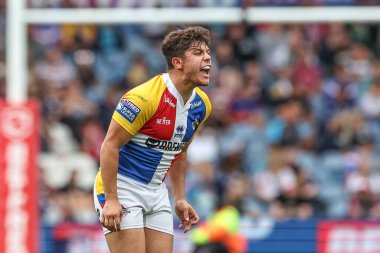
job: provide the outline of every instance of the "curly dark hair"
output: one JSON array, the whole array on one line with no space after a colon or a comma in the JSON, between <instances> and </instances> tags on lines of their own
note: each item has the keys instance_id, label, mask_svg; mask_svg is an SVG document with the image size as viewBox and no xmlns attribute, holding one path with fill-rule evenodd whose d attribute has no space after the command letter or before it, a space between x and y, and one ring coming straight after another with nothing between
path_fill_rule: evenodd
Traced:
<instances>
[{"instance_id":1,"label":"curly dark hair","mask_svg":"<svg viewBox=\"0 0 380 253\"><path fill-rule=\"evenodd\" d=\"M191 45L195 42L204 43L208 46L210 42L210 33L208 29L198 26L193 26L184 29L180 29L173 31L166 35L162 43L161 48L163 54L166 60L168 68L170 69L174 67L171 61L173 57L180 57L184 55L185 51L189 49Z\"/></svg>"}]
</instances>

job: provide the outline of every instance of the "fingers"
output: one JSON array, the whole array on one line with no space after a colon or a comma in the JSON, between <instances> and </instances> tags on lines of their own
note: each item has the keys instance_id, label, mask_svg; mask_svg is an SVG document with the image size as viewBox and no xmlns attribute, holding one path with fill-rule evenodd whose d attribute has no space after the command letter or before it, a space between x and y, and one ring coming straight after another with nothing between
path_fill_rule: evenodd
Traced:
<instances>
[{"instance_id":1,"label":"fingers","mask_svg":"<svg viewBox=\"0 0 380 253\"><path fill-rule=\"evenodd\" d=\"M114 219L114 223L115 231L120 231L121 230L121 226L120 225L121 221L119 217L117 217Z\"/></svg>"},{"instance_id":2,"label":"fingers","mask_svg":"<svg viewBox=\"0 0 380 253\"><path fill-rule=\"evenodd\" d=\"M190 206L189 211L187 214L187 219L186 223L182 223L182 226L180 223L181 228L183 225L186 225L184 229L184 233L187 233L192 227L192 225L194 225L198 223L200 219L195 210L191 207Z\"/></svg>"},{"instance_id":3,"label":"fingers","mask_svg":"<svg viewBox=\"0 0 380 253\"><path fill-rule=\"evenodd\" d=\"M108 227L108 217L106 217L102 212L100 219L100 223L101 221L102 226L107 227Z\"/></svg>"},{"instance_id":4,"label":"fingers","mask_svg":"<svg viewBox=\"0 0 380 253\"><path fill-rule=\"evenodd\" d=\"M198 223L199 221L199 216L197 215L193 217L192 217L187 224L184 230L184 233L187 233L192 227L192 225L194 225Z\"/></svg>"},{"instance_id":5,"label":"fingers","mask_svg":"<svg viewBox=\"0 0 380 253\"><path fill-rule=\"evenodd\" d=\"M197 224L200 220L200 218L195 211L194 209L194 214L192 218L192 222L193 224Z\"/></svg>"},{"instance_id":6,"label":"fingers","mask_svg":"<svg viewBox=\"0 0 380 253\"><path fill-rule=\"evenodd\" d=\"M200 219L196 212L192 207L190 204L185 201L178 201L180 202L176 202L175 210L180 221L178 228L183 228L184 226L184 233L187 233L192 227L192 225L194 225L198 223Z\"/></svg>"},{"instance_id":7,"label":"fingers","mask_svg":"<svg viewBox=\"0 0 380 253\"><path fill-rule=\"evenodd\" d=\"M181 228L189 223L189 222L188 218L187 220L183 219L180 220L179 228Z\"/></svg>"},{"instance_id":8,"label":"fingers","mask_svg":"<svg viewBox=\"0 0 380 253\"><path fill-rule=\"evenodd\" d=\"M111 216L107 216L103 214L102 213L100 220L100 221L102 225L103 226L112 232L116 231L120 231L121 229L121 216L119 215Z\"/></svg>"},{"instance_id":9,"label":"fingers","mask_svg":"<svg viewBox=\"0 0 380 253\"><path fill-rule=\"evenodd\" d=\"M106 201L105 205L102 210L100 220L102 226L106 228L112 232L121 230L121 221L123 214L123 207L121 206L119 201L109 200L111 201Z\"/></svg>"},{"instance_id":10,"label":"fingers","mask_svg":"<svg viewBox=\"0 0 380 253\"><path fill-rule=\"evenodd\" d=\"M189 222L189 214L188 209L185 209L183 215L184 222L187 223Z\"/></svg>"},{"instance_id":11,"label":"fingers","mask_svg":"<svg viewBox=\"0 0 380 253\"><path fill-rule=\"evenodd\" d=\"M105 221L102 225L106 228L112 232L119 231L120 231L120 220L119 218L115 218L109 217L111 218L105 219Z\"/></svg>"},{"instance_id":12,"label":"fingers","mask_svg":"<svg viewBox=\"0 0 380 253\"><path fill-rule=\"evenodd\" d=\"M100 217L100 221L102 225L104 224L105 218L103 214L103 212Z\"/></svg>"},{"instance_id":13,"label":"fingers","mask_svg":"<svg viewBox=\"0 0 380 253\"><path fill-rule=\"evenodd\" d=\"M181 220L180 219L180 223L178 228L182 228L184 226L184 222Z\"/></svg>"},{"instance_id":14,"label":"fingers","mask_svg":"<svg viewBox=\"0 0 380 253\"><path fill-rule=\"evenodd\" d=\"M185 228L184 229L184 233L186 233L191 229L193 224L196 224L192 222L194 221L190 220L187 224Z\"/></svg>"},{"instance_id":15,"label":"fingers","mask_svg":"<svg viewBox=\"0 0 380 253\"><path fill-rule=\"evenodd\" d=\"M180 223L179 228L181 228L185 225L189 223L189 213L187 208L186 207L183 211L182 219L180 216Z\"/></svg>"},{"instance_id":16,"label":"fingers","mask_svg":"<svg viewBox=\"0 0 380 253\"><path fill-rule=\"evenodd\" d=\"M101 223L103 227L107 228L107 229L112 231L111 224L113 224L113 218L107 216L102 214Z\"/></svg>"}]
</instances>

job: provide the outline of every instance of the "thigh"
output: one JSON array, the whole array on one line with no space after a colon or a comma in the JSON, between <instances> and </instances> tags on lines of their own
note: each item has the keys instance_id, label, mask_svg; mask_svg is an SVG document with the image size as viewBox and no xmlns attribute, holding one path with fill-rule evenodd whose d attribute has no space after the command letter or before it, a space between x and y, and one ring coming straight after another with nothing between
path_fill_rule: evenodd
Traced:
<instances>
[{"instance_id":1,"label":"thigh","mask_svg":"<svg viewBox=\"0 0 380 253\"><path fill-rule=\"evenodd\" d=\"M144 222L143 213L144 207L140 198L139 192L135 192L135 187L128 185L126 181L122 181L118 179L118 197L121 204L123 208L123 214L121 218L121 230L136 228L144 228ZM94 205L99 218L100 218L103 211L103 207L105 202L104 191L103 185L101 179L99 172L95 182L94 191ZM110 233L110 231L104 227L103 228L104 235Z\"/></svg>"},{"instance_id":2,"label":"thigh","mask_svg":"<svg viewBox=\"0 0 380 253\"><path fill-rule=\"evenodd\" d=\"M145 228L146 252L147 253L172 253L173 251L173 235L171 234L155 230L149 228Z\"/></svg>"},{"instance_id":3,"label":"thigh","mask_svg":"<svg viewBox=\"0 0 380 253\"><path fill-rule=\"evenodd\" d=\"M169 200L167 194L163 190L163 194L159 195L156 200L157 200L151 213L145 215L144 224L145 222L146 253L171 253L173 250L173 216Z\"/></svg>"},{"instance_id":4,"label":"thigh","mask_svg":"<svg viewBox=\"0 0 380 253\"><path fill-rule=\"evenodd\" d=\"M171 206L168 195L168 192L164 184L151 201L153 203L151 207L151 211L149 213L145 213L144 222L144 227L154 230L166 233L173 235L173 215Z\"/></svg>"},{"instance_id":5,"label":"thigh","mask_svg":"<svg viewBox=\"0 0 380 253\"><path fill-rule=\"evenodd\" d=\"M124 230L117 232L113 232L106 234L106 240L111 253L145 253L145 237L143 228L137 228L135 229L130 229Z\"/></svg>"},{"instance_id":6,"label":"thigh","mask_svg":"<svg viewBox=\"0 0 380 253\"><path fill-rule=\"evenodd\" d=\"M169 210L161 210L161 211L150 214L146 214L145 217L145 223L144 227L154 230L166 233L173 235L173 216L171 211Z\"/></svg>"}]
</instances>

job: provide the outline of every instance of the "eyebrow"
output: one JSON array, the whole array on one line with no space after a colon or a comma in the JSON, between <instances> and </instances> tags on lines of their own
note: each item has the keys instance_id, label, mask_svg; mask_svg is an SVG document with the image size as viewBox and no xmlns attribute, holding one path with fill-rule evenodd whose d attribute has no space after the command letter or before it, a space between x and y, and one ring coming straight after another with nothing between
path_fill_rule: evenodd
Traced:
<instances>
[{"instance_id":1,"label":"eyebrow","mask_svg":"<svg viewBox=\"0 0 380 253\"><path fill-rule=\"evenodd\" d=\"M200 46L194 46L190 47L190 50L193 50L204 51ZM211 51L209 47L207 45L205 49L205 50L208 54L210 51Z\"/></svg>"}]
</instances>

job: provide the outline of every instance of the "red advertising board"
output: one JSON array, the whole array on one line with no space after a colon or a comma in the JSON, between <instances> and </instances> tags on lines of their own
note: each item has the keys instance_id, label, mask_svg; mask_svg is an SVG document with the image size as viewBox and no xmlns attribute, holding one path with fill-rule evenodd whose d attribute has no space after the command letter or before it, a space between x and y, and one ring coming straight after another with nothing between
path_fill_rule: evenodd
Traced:
<instances>
[{"instance_id":1,"label":"red advertising board","mask_svg":"<svg viewBox=\"0 0 380 253\"><path fill-rule=\"evenodd\" d=\"M0 231L2 231L0 238L0 252L5 253L38 253L38 236L39 232L38 225L38 200L37 196L38 186L38 172L36 164L36 160L38 152L39 128L39 106L37 102L31 101L23 103L11 104L4 101L0 101L0 194Z\"/></svg>"},{"instance_id":2,"label":"red advertising board","mask_svg":"<svg viewBox=\"0 0 380 253\"><path fill-rule=\"evenodd\" d=\"M380 253L380 222L362 221L323 221L318 226L318 253Z\"/></svg>"}]
</instances>

